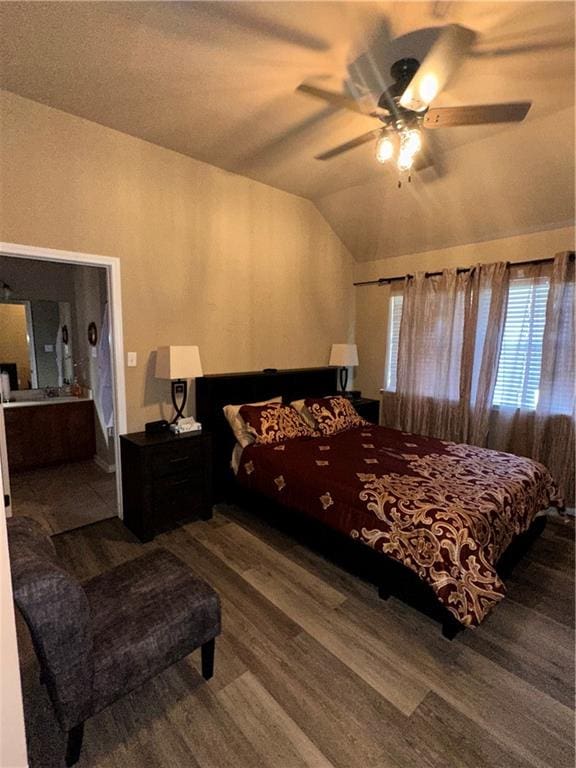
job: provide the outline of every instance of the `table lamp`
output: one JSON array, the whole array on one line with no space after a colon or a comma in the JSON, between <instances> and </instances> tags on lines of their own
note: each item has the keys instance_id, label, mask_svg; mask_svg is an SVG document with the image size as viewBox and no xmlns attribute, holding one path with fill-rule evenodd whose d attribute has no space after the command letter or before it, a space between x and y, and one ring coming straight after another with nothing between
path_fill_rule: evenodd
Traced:
<instances>
[{"instance_id":1,"label":"table lamp","mask_svg":"<svg viewBox=\"0 0 576 768\"><path fill-rule=\"evenodd\" d=\"M172 424L182 417L187 398L187 380L203 376L198 346L164 346L157 349L155 376L160 379L169 379L172 383L172 400L176 413L172 421ZM178 406L178 396L182 398Z\"/></svg>"},{"instance_id":2,"label":"table lamp","mask_svg":"<svg viewBox=\"0 0 576 768\"><path fill-rule=\"evenodd\" d=\"M341 390L343 394L346 390L348 379L348 366L356 366L359 364L357 348L356 344L332 344L329 363L330 366L336 366L340 367L339 378Z\"/></svg>"}]
</instances>

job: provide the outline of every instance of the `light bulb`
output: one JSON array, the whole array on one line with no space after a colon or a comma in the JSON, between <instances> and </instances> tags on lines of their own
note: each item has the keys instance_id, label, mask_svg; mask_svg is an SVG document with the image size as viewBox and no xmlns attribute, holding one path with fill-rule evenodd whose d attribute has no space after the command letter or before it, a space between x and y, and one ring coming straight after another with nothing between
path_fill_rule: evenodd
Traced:
<instances>
[{"instance_id":1,"label":"light bulb","mask_svg":"<svg viewBox=\"0 0 576 768\"><path fill-rule=\"evenodd\" d=\"M403 133L401 139L402 148L413 155L420 150L422 145L420 132L414 128Z\"/></svg>"},{"instance_id":2,"label":"light bulb","mask_svg":"<svg viewBox=\"0 0 576 768\"><path fill-rule=\"evenodd\" d=\"M403 172L405 171L409 171L412 167L414 159L414 155L411 153L404 150L406 149L401 149L399 153L397 165L399 171Z\"/></svg>"},{"instance_id":3,"label":"light bulb","mask_svg":"<svg viewBox=\"0 0 576 768\"><path fill-rule=\"evenodd\" d=\"M385 136L379 138L376 147L376 158L380 163L384 163L392 158L394 150L394 145L390 138Z\"/></svg>"},{"instance_id":4,"label":"light bulb","mask_svg":"<svg viewBox=\"0 0 576 768\"><path fill-rule=\"evenodd\" d=\"M422 146L420 133L417 129L403 130L400 136L400 148L397 165L400 172L409 171L412 167L415 156Z\"/></svg>"}]
</instances>

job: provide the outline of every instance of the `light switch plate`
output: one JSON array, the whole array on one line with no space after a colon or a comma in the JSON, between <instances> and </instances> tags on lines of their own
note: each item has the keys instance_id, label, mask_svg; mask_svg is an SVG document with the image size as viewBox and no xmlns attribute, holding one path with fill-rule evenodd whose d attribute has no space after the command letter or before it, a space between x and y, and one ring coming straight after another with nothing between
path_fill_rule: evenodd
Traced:
<instances>
[{"instance_id":1,"label":"light switch plate","mask_svg":"<svg viewBox=\"0 0 576 768\"><path fill-rule=\"evenodd\" d=\"M127 355L127 366L130 367L136 367L137 365L137 353L135 352L128 352Z\"/></svg>"}]
</instances>

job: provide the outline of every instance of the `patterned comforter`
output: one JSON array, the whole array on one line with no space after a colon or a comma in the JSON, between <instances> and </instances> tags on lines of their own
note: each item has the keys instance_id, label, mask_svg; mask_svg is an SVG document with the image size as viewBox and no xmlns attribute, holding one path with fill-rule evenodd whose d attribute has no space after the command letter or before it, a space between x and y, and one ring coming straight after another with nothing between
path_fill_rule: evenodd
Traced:
<instances>
[{"instance_id":1,"label":"patterned comforter","mask_svg":"<svg viewBox=\"0 0 576 768\"><path fill-rule=\"evenodd\" d=\"M535 461L487 449L428 438L372 425L351 429L330 437L292 439L277 445L250 445L243 450L237 477L240 483L291 508L297 509L404 564L431 586L441 603L465 626L476 626L503 597L506 590L494 567L514 536L526 531L539 511L557 502L555 485L547 469Z\"/></svg>"}]
</instances>

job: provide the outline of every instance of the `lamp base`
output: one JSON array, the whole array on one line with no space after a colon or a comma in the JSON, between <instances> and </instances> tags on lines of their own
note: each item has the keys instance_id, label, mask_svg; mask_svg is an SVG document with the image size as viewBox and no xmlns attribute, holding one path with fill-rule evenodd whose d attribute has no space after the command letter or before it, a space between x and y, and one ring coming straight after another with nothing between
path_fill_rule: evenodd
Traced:
<instances>
[{"instance_id":1,"label":"lamp base","mask_svg":"<svg viewBox=\"0 0 576 768\"><path fill-rule=\"evenodd\" d=\"M176 413L171 422L172 424L176 423L178 419L184 417L184 409L187 399L187 380L178 379L173 381L171 390L172 396L172 402ZM180 405L178 405L178 395L181 395L181 400Z\"/></svg>"},{"instance_id":2,"label":"lamp base","mask_svg":"<svg viewBox=\"0 0 576 768\"><path fill-rule=\"evenodd\" d=\"M344 394L346 390L347 386L348 376L348 369L345 367L341 367L339 373L339 377L341 393Z\"/></svg>"}]
</instances>

